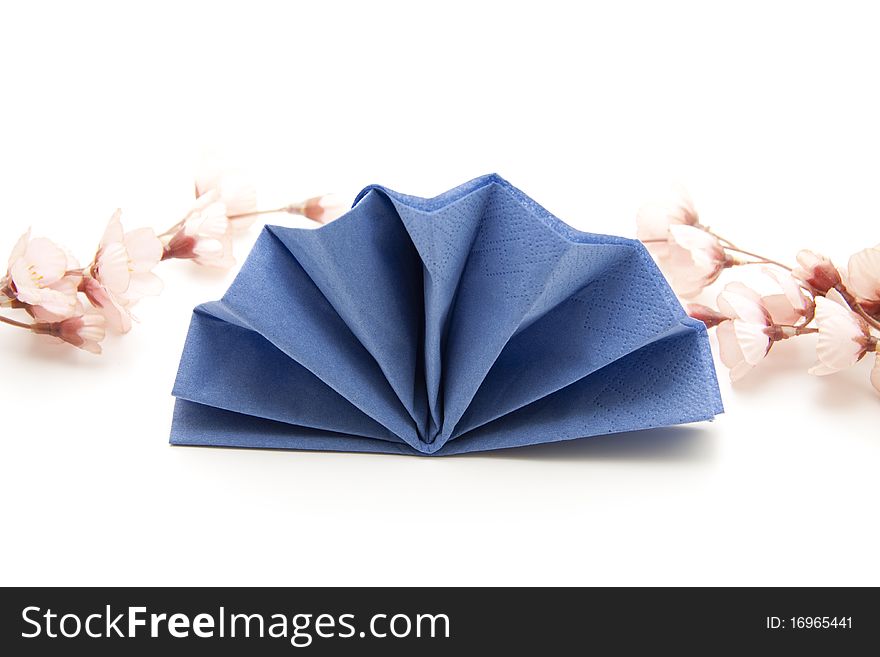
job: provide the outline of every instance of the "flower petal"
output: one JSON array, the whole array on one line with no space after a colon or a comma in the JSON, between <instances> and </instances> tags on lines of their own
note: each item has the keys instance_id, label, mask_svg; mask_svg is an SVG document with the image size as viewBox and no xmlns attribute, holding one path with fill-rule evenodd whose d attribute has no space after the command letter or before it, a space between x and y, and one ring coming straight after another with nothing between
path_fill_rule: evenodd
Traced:
<instances>
[{"instance_id":1,"label":"flower petal","mask_svg":"<svg viewBox=\"0 0 880 657\"><path fill-rule=\"evenodd\" d=\"M777 283L782 291L783 295L790 305L791 309L795 311L797 318L802 317L807 309L812 310L811 305L812 301L807 295L797 279L790 274L779 274L770 267L763 267L762 272Z\"/></svg>"},{"instance_id":2,"label":"flower petal","mask_svg":"<svg viewBox=\"0 0 880 657\"><path fill-rule=\"evenodd\" d=\"M68 285L63 281L68 260L68 254L48 240L41 238L29 241L23 255L10 266L9 274L15 286L15 295L19 301L32 306L43 306L48 314L66 317L72 313L77 301L75 286Z\"/></svg>"},{"instance_id":3,"label":"flower petal","mask_svg":"<svg viewBox=\"0 0 880 657\"><path fill-rule=\"evenodd\" d=\"M14 246L9 258L8 265L9 269L18 260L23 257L26 252L28 244L31 238L31 229L28 229L19 239Z\"/></svg>"},{"instance_id":4,"label":"flower petal","mask_svg":"<svg viewBox=\"0 0 880 657\"><path fill-rule=\"evenodd\" d=\"M745 361L754 366L761 362L768 352L771 342L769 337L765 331L766 326L761 324L756 324L740 320L732 320L736 337Z\"/></svg>"},{"instance_id":5,"label":"flower petal","mask_svg":"<svg viewBox=\"0 0 880 657\"><path fill-rule=\"evenodd\" d=\"M211 188L206 190L197 196L197 199L193 206L192 212L198 212L203 210L210 205L220 200L220 192L215 188Z\"/></svg>"},{"instance_id":6,"label":"flower petal","mask_svg":"<svg viewBox=\"0 0 880 657\"><path fill-rule=\"evenodd\" d=\"M699 251L706 250L715 253L721 252L721 245L717 238L704 230L688 225L671 225L668 229L673 240L682 247L691 251Z\"/></svg>"},{"instance_id":7,"label":"flower petal","mask_svg":"<svg viewBox=\"0 0 880 657\"><path fill-rule=\"evenodd\" d=\"M96 280L87 276L83 281L84 293L94 308L103 315L109 328L119 333L127 333L131 328L131 318L128 309L120 303L118 299Z\"/></svg>"},{"instance_id":8,"label":"flower petal","mask_svg":"<svg viewBox=\"0 0 880 657\"><path fill-rule=\"evenodd\" d=\"M197 212L192 213L185 223L185 233L189 236L196 236L219 239L225 236L229 231L229 221L226 215L226 209L222 202L215 201Z\"/></svg>"},{"instance_id":9,"label":"flower petal","mask_svg":"<svg viewBox=\"0 0 880 657\"><path fill-rule=\"evenodd\" d=\"M151 228L142 228L126 233L123 242L129 258L131 271L137 273L148 272L161 261L164 246Z\"/></svg>"},{"instance_id":10,"label":"flower petal","mask_svg":"<svg viewBox=\"0 0 880 657\"><path fill-rule=\"evenodd\" d=\"M226 207L226 215L231 216L245 215L255 212L257 208L257 193L255 187L242 178L228 177L221 178L221 200Z\"/></svg>"},{"instance_id":11,"label":"flower petal","mask_svg":"<svg viewBox=\"0 0 880 657\"><path fill-rule=\"evenodd\" d=\"M203 162L196 168L195 183L195 193L197 198L203 196L213 190L218 190L221 176L219 167L211 162Z\"/></svg>"},{"instance_id":12,"label":"flower petal","mask_svg":"<svg viewBox=\"0 0 880 657\"><path fill-rule=\"evenodd\" d=\"M749 288L741 282L728 283L718 296L717 301L719 309L723 314L752 323L766 326L769 322L767 314L761 304L761 299L757 292Z\"/></svg>"},{"instance_id":13,"label":"flower petal","mask_svg":"<svg viewBox=\"0 0 880 657\"><path fill-rule=\"evenodd\" d=\"M684 189L676 189L669 198L644 205L639 210L637 217L637 238L643 240L666 239L670 226L675 224L694 225L698 224L698 217L691 199Z\"/></svg>"},{"instance_id":14,"label":"flower petal","mask_svg":"<svg viewBox=\"0 0 880 657\"><path fill-rule=\"evenodd\" d=\"M719 345L719 352L722 363L726 366L731 369L744 362L744 358L736 334L732 321L727 321L719 324L716 330L716 334Z\"/></svg>"},{"instance_id":15,"label":"flower petal","mask_svg":"<svg viewBox=\"0 0 880 657\"><path fill-rule=\"evenodd\" d=\"M101 248L97 260L97 277L100 283L116 294L122 294L127 290L130 280L129 258L124 245L120 242L112 242Z\"/></svg>"},{"instance_id":16,"label":"flower petal","mask_svg":"<svg viewBox=\"0 0 880 657\"><path fill-rule=\"evenodd\" d=\"M145 296L156 296L160 294L164 287L163 281L156 275L151 272L142 272L133 274L127 291L125 295L131 305Z\"/></svg>"},{"instance_id":17,"label":"flower petal","mask_svg":"<svg viewBox=\"0 0 880 657\"><path fill-rule=\"evenodd\" d=\"M864 351L864 347L861 341L865 338L866 331L860 318L841 305L823 297L817 298L816 322L819 330L817 345L817 354L820 361L828 369L835 371L841 370L849 367L859 360Z\"/></svg>"},{"instance_id":18,"label":"flower petal","mask_svg":"<svg viewBox=\"0 0 880 657\"><path fill-rule=\"evenodd\" d=\"M840 292L836 289L832 288L824 295L825 299L833 302L837 305L848 311L849 311L849 306L844 298Z\"/></svg>"},{"instance_id":19,"label":"flower petal","mask_svg":"<svg viewBox=\"0 0 880 657\"><path fill-rule=\"evenodd\" d=\"M790 325L795 323L801 318L801 314L794 308L785 294L776 294L763 297L762 304L769 314L773 323Z\"/></svg>"},{"instance_id":20,"label":"flower petal","mask_svg":"<svg viewBox=\"0 0 880 657\"><path fill-rule=\"evenodd\" d=\"M792 275L812 289L820 293L824 293L840 284L841 280L840 274L829 258L808 250L801 250L796 257L799 266L792 271Z\"/></svg>"},{"instance_id":21,"label":"flower petal","mask_svg":"<svg viewBox=\"0 0 880 657\"><path fill-rule=\"evenodd\" d=\"M46 238L35 238L28 243L25 253L21 259L25 261L27 266L35 275L39 276L41 285L49 285L59 280L65 273L67 269L68 257L65 251Z\"/></svg>"},{"instance_id":22,"label":"flower petal","mask_svg":"<svg viewBox=\"0 0 880 657\"><path fill-rule=\"evenodd\" d=\"M44 288L24 294L19 291L18 298L25 303L36 306L40 306L47 312L54 316L61 317L66 317L72 314L76 306L76 296L68 294L63 291L55 290L51 288Z\"/></svg>"},{"instance_id":23,"label":"flower petal","mask_svg":"<svg viewBox=\"0 0 880 657\"><path fill-rule=\"evenodd\" d=\"M100 242L99 250L110 244L122 242L124 233L121 221L121 209L117 209L111 217Z\"/></svg>"},{"instance_id":24,"label":"flower petal","mask_svg":"<svg viewBox=\"0 0 880 657\"><path fill-rule=\"evenodd\" d=\"M867 300L880 300L880 248L869 248L852 255L848 263L848 286L859 298Z\"/></svg>"}]
</instances>

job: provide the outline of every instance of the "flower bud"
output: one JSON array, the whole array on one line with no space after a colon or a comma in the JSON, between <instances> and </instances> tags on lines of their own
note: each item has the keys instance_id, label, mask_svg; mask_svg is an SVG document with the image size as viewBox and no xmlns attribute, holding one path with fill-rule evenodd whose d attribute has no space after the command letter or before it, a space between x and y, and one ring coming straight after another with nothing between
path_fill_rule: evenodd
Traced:
<instances>
[{"instance_id":1,"label":"flower bud","mask_svg":"<svg viewBox=\"0 0 880 657\"><path fill-rule=\"evenodd\" d=\"M687 304L686 310L689 316L704 323L707 328L712 328L725 321L731 318L705 305L695 303Z\"/></svg>"},{"instance_id":2,"label":"flower bud","mask_svg":"<svg viewBox=\"0 0 880 657\"><path fill-rule=\"evenodd\" d=\"M84 350L97 354L101 353L100 342L105 338L105 321L102 315L94 314L87 314L80 316L76 316L57 322L39 322L30 326L34 333L50 336Z\"/></svg>"},{"instance_id":3,"label":"flower bud","mask_svg":"<svg viewBox=\"0 0 880 657\"><path fill-rule=\"evenodd\" d=\"M829 258L807 250L801 250L797 255L798 267L793 270L793 275L811 288L815 293L824 295L831 289L841 284L841 276Z\"/></svg>"},{"instance_id":4,"label":"flower bud","mask_svg":"<svg viewBox=\"0 0 880 657\"><path fill-rule=\"evenodd\" d=\"M288 211L294 214L299 214L309 219L321 224L326 224L338 218L348 210L348 205L343 202L341 198L333 194L322 195L308 199L301 204L289 207Z\"/></svg>"}]
</instances>

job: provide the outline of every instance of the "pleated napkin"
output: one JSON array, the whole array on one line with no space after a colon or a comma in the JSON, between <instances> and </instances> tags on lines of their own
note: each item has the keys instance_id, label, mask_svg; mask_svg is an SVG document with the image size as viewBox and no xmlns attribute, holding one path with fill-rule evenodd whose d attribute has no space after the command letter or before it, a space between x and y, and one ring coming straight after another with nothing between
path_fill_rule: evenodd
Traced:
<instances>
[{"instance_id":1,"label":"pleated napkin","mask_svg":"<svg viewBox=\"0 0 880 657\"><path fill-rule=\"evenodd\" d=\"M566 225L498 175L485 175L428 200L373 185L363 190L346 216L316 230L266 226L224 298L195 308L174 389L176 400L171 436L172 444L443 455L544 443L711 419L723 411L705 326L688 317L642 244L632 239L580 232Z\"/></svg>"}]
</instances>

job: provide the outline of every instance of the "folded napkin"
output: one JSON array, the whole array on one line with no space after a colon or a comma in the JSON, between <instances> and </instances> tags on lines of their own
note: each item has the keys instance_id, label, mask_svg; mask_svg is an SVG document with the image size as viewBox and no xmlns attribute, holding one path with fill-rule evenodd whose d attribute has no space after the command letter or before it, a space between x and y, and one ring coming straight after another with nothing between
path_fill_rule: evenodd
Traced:
<instances>
[{"instance_id":1,"label":"folded napkin","mask_svg":"<svg viewBox=\"0 0 880 657\"><path fill-rule=\"evenodd\" d=\"M176 399L171 438L172 444L382 452L418 455L443 455L527 445L711 419L722 408L705 326L687 316L644 247L635 240L580 232L568 226L497 175L488 174L429 200L401 194L380 186L369 186L359 194L350 213L317 230L267 226L223 299L195 308L173 393Z\"/></svg>"}]
</instances>

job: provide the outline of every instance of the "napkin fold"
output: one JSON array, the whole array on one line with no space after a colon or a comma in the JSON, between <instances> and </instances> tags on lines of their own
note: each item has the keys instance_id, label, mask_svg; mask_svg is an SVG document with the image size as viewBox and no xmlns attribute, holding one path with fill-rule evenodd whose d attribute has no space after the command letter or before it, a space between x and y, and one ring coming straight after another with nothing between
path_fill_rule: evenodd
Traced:
<instances>
[{"instance_id":1,"label":"napkin fold","mask_svg":"<svg viewBox=\"0 0 880 657\"><path fill-rule=\"evenodd\" d=\"M173 392L176 399L171 435L172 444L383 452L419 455L444 455L564 440L710 419L723 411L705 326L688 317L642 244L625 238L579 232L561 221L495 174L478 178L431 199L408 196L374 184L362 190L349 213L318 230L266 226L224 298L195 308Z\"/></svg>"}]
</instances>

